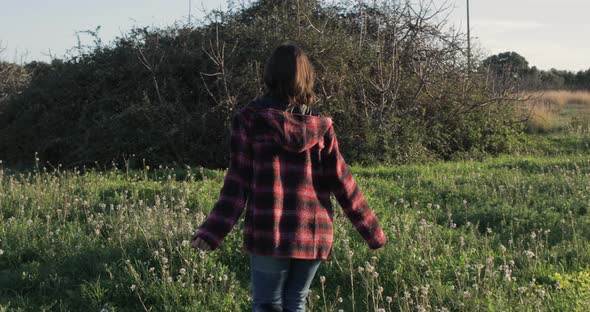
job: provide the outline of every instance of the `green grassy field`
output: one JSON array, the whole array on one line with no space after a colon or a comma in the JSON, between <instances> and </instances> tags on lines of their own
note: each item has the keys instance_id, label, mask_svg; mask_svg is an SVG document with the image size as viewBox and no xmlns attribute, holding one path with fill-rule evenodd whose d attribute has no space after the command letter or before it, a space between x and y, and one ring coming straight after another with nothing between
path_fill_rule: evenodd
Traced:
<instances>
[{"instance_id":1,"label":"green grassy field","mask_svg":"<svg viewBox=\"0 0 590 312\"><path fill-rule=\"evenodd\" d=\"M537 156L504 156L483 161L467 161L385 167L351 167L355 177L389 238L388 246L372 254L339 209L335 209L335 240L333 257L321 265L309 297L309 311L539 311L585 311L590 303L590 137L569 135L539 138L532 145ZM29 173L15 173L3 167L0 177L0 311L247 311L249 307L249 266L246 255L239 252L241 244L241 222L229 235L220 249L211 253L198 252L190 248L188 239L217 199L224 175L223 171L152 168L129 172L114 169L83 174L78 171L49 172L40 167Z\"/></svg>"}]
</instances>

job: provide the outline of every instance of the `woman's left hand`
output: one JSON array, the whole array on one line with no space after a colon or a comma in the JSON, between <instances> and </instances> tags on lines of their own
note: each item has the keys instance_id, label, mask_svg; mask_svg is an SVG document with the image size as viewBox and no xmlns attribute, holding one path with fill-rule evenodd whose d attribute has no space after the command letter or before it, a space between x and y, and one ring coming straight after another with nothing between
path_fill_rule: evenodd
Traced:
<instances>
[{"instance_id":1,"label":"woman's left hand","mask_svg":"<svg viewBox=\"0 0 590 312\"><path fill-rule=\"evenodd\" d=\"M205 251L207 251L211 250L211 248L208 243L203 240L199 237L193 237L193 239L191 242L191 247Z\"/></svg>"}]
</instances>

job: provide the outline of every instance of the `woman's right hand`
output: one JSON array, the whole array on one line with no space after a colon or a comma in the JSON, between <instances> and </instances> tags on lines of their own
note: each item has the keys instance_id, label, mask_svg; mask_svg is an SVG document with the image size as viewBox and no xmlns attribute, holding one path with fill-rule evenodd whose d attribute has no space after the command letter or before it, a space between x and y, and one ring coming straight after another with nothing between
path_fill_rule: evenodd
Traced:
<instances>
[{"instance_id":1,"label":"woman's right hand","mask_svg":"<svg viewBox=\"0 0 590 312\"><path fill-rule=\"evenodd\" d=\"M209 244L199 237L193 237L193 239L191 242L191 247L205 251L207 251L211 250L211 247L209 245Z\"/></svg>"}]
</instances>

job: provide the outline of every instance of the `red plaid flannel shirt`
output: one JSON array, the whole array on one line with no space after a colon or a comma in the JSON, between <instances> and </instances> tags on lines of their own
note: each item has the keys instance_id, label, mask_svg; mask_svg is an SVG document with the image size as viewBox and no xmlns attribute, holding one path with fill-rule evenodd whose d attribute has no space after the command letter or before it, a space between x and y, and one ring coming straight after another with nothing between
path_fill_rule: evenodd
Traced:
<instances>
[{"instance_id":1,"label":"red plaid flannel shirt","mask_svg":"<svg viewBox=\"0 0 590 312\"><path fill-rule=\"evenodd\" d=\"M331 255L333 239L333 209L329 198L332 192L345 213L372 250L385 245L386 238L375 215L367 203L340 153L331 118L293 113L273 108L248 105L237 112L232 119L229 167L218 199L204 223L197 229L194 235L206 241L215 250L231 230L246 207L242 251L267 256L309 259L326 259Z\"/></svg>"}]
</instances>

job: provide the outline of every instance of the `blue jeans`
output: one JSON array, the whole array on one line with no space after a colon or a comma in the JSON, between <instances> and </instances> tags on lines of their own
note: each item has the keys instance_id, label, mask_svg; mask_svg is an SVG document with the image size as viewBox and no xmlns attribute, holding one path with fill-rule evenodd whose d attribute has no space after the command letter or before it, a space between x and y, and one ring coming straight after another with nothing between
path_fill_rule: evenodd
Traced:
<instances>
[{"instance_id":1,"label":"blue jeans","mask_svg":"<svg viewBox=\"0 0 590 312\"><path fill-rule=\"evenodd\" d=\"M261 256L250 254L252 289L252 298L253 296L252 308L252 312L304 312L306 308L306 300L312 280L322 260L318 259L309 260L305 259L276 258L265 256Z\"/></svg>"}]
</instances>

